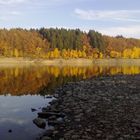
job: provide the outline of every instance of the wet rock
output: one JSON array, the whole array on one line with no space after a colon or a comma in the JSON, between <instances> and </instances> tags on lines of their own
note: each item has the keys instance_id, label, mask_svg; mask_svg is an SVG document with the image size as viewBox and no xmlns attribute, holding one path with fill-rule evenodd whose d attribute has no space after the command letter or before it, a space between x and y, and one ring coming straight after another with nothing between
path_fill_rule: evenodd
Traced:
<instances>
[{"instance_id":1,"label":"wet rock","mask_svg":"<svg viewBox=\"0 0 140 140\"><path fill-rule=\"evenodd\" d=\"M93 140L93 138L88 136L82 136L83 140Z\"/></svg>"},{"instance_id":2,"label":"wet rock","mask_svg":"<svg viewBox=\"0 0 140 140\"><path fill-rule=\"evenodd\" d=\"M59 94L55 94L54 97L54 98L58 98L59 96Z\"/></svg>"},{"instance_id":3,"label":"wet rock","mask_svg":"<svg viewBox=\"0 0 140 140\"><path fill-rule=\"evenodd\" d=\"M46 126L46 121L40 118L35 118L33 121L33 123L39 127L40 128L45 128Z\"/></svg>"},{"instance_id":4,"label":"wet rock","mask_svg":"<svg viewBox=\"0 0 140 140\"><path fill-rule=\"evenodd\" d=\"M71 136L71 138L77 140L79 137L79 135L74 134L76 135Z\"/></svg>"},{"instance_id":5,"label":"wet rock","mask_svg":"<svg viewBox=\"0 0 140 140\"><path fill-rule=\"evenodd\" d=\"M52 137L53 135L53 133L55 129L47 129L49 130L45 130L47 131L43 133L43 137L44 136Z\"/></svg>"},{"instance_id":6,"label":"wet rock","mask_svg":"<svg viewBox=\"0 0 140 140\"><path fill-rule=\"evenodd\" d=\"M64 112L67 113L71 112L71 109L67 108L66 109L65 107Z\"/></svg>"},{"instance_id":7,"label":"wet rock","mask_svg":"<svg viewBox=\"0 0 140 140\"><path fill-rule=\"evenodd\" d=\"M56 136L59 132L60 131L53 131L53 135Z\"/></svg>"},{"instance_id":8,"label":"wet rock","mask_svg":"<svg viewBox=\"0 0 140 140\"><path fill-rule=\"evenodd\" d=\"M66 116L62 113L50 112L40 112L39 111L38 116L42 118L47 118L51 116L62 117Z\"/></svg>"},{"instance_id":9,"label":"wet rock","mask_svg":"<svg viewBox=\"0 0 140 140\"><path fill-rule=\"evenodd\" d=\"M76 122L80 122L82 120L80 118L76 118L75 121Z\"/></svg>"},{"instance_id":10,"label":"wet rock","mask_svg":"<svg viewBox=\"0 0 140 140\"><path fill-rule=\"evenodd\" d=\"M57 117L53 115L54 116L51 116L47 119L50 120L56 120L57 118Z\"/></svg>"},{"instance_id":11,"label":"wet rock","mask_svg":"<svg viewBox=\"0 0 140 140\"><path fill-rule=\"evenodd\" d=\"M33 108L31 108L32 113L33 112L37 111L37 109Z\"/></svg>"},{"instance_id":12,"label":"wet rock","mask_svg":"<svg viewBox=\"0 0 140 140\"><path fill-rule=\"evenodd\" d=\"M48 103L51 105L52 105L58 102L56 101L58 100L52 100L52 101Z\"/></svg>"},{"instance_id":13,"label":"wet rock","mask_svg":"<svg viewBox=\"0 0 140 140\"><path fill-rule=\"evenodd\" d=\"M63 123L63 121L53 120L48 120L48 125L53 125L51 126L58 125L59 125Z\"/></svg>"},{"instance_id":14,"label":"wet rock","mask_svg":"<svg viewBox=\"0 0 140 140\"><path fill-rule=\"evenodd\" d=\"M45 96L45 98L49 98L47 99L52 98L54 97L50 95L49 95Z\"/></svg>"},{"instance_id":15,"label":"wet rock","mask_svg":"<svg viewBox=\"0 0 140 140\"><path fill-rule=\"evenodd\" d=\"M58 122L63 123L64 121L65 120L61 117L60 117L56 119Z\"/></svg>"},{"instance_id":16,"label":"wet rock","mask_svg":"<svg viewBox=\"0 0 140 140\"><path fill-rule=\"evenodd\" d=\"M41 140L53 140L49 137L45 136L46 137L41 138Z\"/></svg>"},{"instance_id":17,"label":"wet rock","mask_svg":"<svg viewBox=\"0 0 140 140\"><path fill-rule=\"evenodd\" d=\"M132 123L132 127L137 128L135 129L140 130L140 122L138 123Z\"/></svg>"},{"instance_id":18,"label":"wet rock","mask_svg":"<svg viewBox=\"0 0 140 140\"><path fill-rule=\"evenodd\" d=\"M55 140L59 140L61 138L67 140L93 140L91 139L108 140L116 139L121 140L134 139L139 139L140 135L140 113L139 109L140 101L139 103L140 95L140 88L139 83L140 79L140 75L136 76L125 76L119 75L121 76L110 76L96 77L80 82L72 82L67 84L56 90L56 92L59 96L57 100L50 103L50 107L42 111L44 112L37 115L48 119L48 124L54 126L55 130L50 132L52 133L49 136Z\"/></svg>"},{"instance_id":19,"label":"wet rock","mask_svg":"<svg viewBox=\"0 0 140 140\"><path fill-rule=\"evenodd\" d=\"M7 131L10 133L12 133L12 130L10 129Z\"/></svg>"},{"instance_id":20,"label":"wet rock","mask_svg":"<svg viewBox=\"0 0 140 140\"><path fill-rule=\"evenodd\" d=\"M42 110L42 112L46 112L50 111L51 107L49 106L45 107L43 107Z\"/></svg>"},{"instance_id":21,"label":"wet rock","mask_svg":"<svg viewBox=\"0 0 140 140\"><path fill-rule=\"evenodd\" d=\"M75 119L81 119L83 117L83 113L79 113L79 114L75 116Z\"/></svg>"},{"instance_id":22,"label":"wet rock","mask_svg":"<svg viewBox=\"0 0 140 140\"><path fill-rule=\"evenodd\" d=\"M66 140L64 138L60 138L59 140Z\"/></svg>"}]
</instances>

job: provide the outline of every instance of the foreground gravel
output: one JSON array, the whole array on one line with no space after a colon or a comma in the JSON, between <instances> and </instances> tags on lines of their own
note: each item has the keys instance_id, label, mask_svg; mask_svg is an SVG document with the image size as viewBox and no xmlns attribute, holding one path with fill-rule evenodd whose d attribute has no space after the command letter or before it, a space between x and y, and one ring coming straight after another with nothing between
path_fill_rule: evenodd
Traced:
<instances>
[{"instance_id":1,"label":"foreground gravel","mask_svg":"<svg viewBox=\"0 0 140 140\"><path fill-rule=\"evenodd\" d=\"M84 81L76 82L71 82L56 90L55 97L57 97L57 100L54 100L49 107L43 108L42 112L50 112L59 113L59 117L55 116L55 113L47 118L49 124L55 127L54 128L46 131L41 138L43 140L139 140L140 138L140 75L127 76L121 75L116 76L108 76L92 78Z\"/></svg>"}]
</instances>

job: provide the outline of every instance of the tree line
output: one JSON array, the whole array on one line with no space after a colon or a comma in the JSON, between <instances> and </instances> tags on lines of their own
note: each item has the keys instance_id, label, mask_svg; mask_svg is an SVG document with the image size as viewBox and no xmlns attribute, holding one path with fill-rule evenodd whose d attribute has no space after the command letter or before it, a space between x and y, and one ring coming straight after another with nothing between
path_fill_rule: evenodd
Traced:
<instances>
[{"instance_id":1,"label":"tree line","mask_svg":"<svg viewBox=\"0 0 140 140\"><path fill-rule=\"evenodd\" d=\"M89 30L89 32L84 32L78 29L65 29L61 28L61 29L56 28L56 29L52 28L30 29L30 30L18 28L14 29L0 29L0 56L3 57L18 57L41 58L48 59L59 58L63 58L67 59L72 58L123 58L140 58L140 39L128 38L124 38L123 36L119 36L113 37L103 35L100 33L93 30Z\"/></svg>"}]
</instances>

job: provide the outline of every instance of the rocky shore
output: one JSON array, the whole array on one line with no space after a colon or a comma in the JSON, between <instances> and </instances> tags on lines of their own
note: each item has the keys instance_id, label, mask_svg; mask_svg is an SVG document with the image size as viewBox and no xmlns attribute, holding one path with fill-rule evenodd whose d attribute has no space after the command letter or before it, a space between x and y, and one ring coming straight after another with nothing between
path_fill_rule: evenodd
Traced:
<instances>
[{"instance_id":1,"label":"rocky shore","mask_svg":"<svg viewBox=\"0 0 140 140\"><path fill-rule=\"evenodd\" d=\"M140 138L140 75L134 75L130 76L126 75L119 75L117 76L107 76L95 77L84 81L76 82L71 82L56 90L55 95L56 100L53 100L50 104L50 106L42 108L42 112L38 112L38 116L44 128L45 125L44 119L49 124L47 125L53 126L44 133L39 139L44 140L139 140Z\"/></svg>"}]
</instances>

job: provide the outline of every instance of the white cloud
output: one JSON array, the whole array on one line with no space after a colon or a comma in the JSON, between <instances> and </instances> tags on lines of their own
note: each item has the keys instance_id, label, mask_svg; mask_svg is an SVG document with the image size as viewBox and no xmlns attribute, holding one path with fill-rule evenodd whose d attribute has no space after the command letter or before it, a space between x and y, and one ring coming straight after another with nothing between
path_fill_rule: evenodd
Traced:
<instances>
[{"instance_id":1,"label":"white cloud","mask_svg":"<svg viewBox=\"0 0 140 140\"><path fill-rule=\"evenodd\" d=\"M11 15L20 15L22 14L18 11L12 11L8 13Z\"/></svg>"},{"instance_id":2,"label":"white cloud","mask_svg":"<svg viewBox=\"0 0 140 140\"><path fill-rule=\"evenodd\" d=\"M126 21L136 22L140 22L140 10L89 10L75 9L74 13L80 18L86 20L111 20Z\"/></svg>"},{"instance_id":3,"label":"white cloud","mask_svg":"<svg viewBox=\"0 0 140 140\"><path fill-rule=\"evenodd\" d=\"M13 123L19 125L27 124L28 122L25 120L14 118L1 118L0 121L0 123L6 123L4 122Z\"/></svg>"},{"instance_id":4,"label":"white cloud","mask_svg":"<svg viewBox=\"0 0 140 140\"><path fill-rule=\"evenodd\" d=\"M7 18L4 16L0 16L0 21L7 21Z\"/></svg>"},{"instance_id":5,"label":"white cloud","mask_svg":"<svg viewBox=\"0 0 140 140\"><path fill-rule=\"evenodd\" d=\"M18 11L3 11L5 12L1 12L0 15L0 21L9 21L14 18L20 16L22 14Z\"/></svg>"},{"instance_id":6,"label":"white cloud","mask_svg":"<svg viewBox=\"0 0 140 140\"><path fill-rule=\"evenodd\" d=\"M6 5L13 4L21 3L27 1L25 0L0 0L0 4Z\"/></svg>"},{"instance_id":7,"label":"white cloud","mask_svg":"<svg viewBox=\"0 0 140 140\"><path fill-rule=\"evenodd\" d=\"M1 23L3 21L10 21L16 19L14 18L21 16L19 15L23 15L18 11L3 11L5 12L1 12L0 15L0 19Z\"/></svg>"},{"instance_id":8,"label":"white cloud","mask_svg":"<svg viewBox=\"0 0 140 140\"><path fill-rule=\"evenodd\" d=\"M132 25L132 26L118 27L114 27L102 28L98 29L98 31L106 35L108 35L115 36L119 34L120 35L122 35L126 37L131 37L140 38L140 25Z\"/></svg>"}]
</instances>

